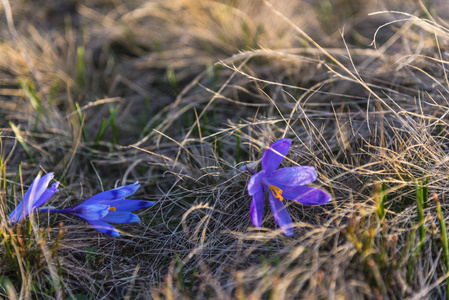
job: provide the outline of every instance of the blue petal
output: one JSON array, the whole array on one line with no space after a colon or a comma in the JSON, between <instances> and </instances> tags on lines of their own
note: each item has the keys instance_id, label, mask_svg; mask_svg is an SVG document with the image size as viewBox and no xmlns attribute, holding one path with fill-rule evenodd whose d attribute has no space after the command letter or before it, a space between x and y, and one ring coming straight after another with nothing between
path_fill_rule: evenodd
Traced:
<instances>
[{"instance_id":1,"label":"blue petal","mask_svg":"<svg viewBox=\"0 0 449 300\"><path fill-rule=\"evenodd\" d=\"M114 223L123 223L140 222L140 220L138 216L130 212L108 211L110 212L103 218L102 217L102 221Z\"/></svg>"},{"instance_id":2,"label":"blue petal","mask_svg":"<svg viewBox=\"0 0 449 300\"><path fill-rule=\"evenodd\" d=\"M135 193L140 186L137 182L136 183L129 185L124 186L103 192L99 193L84 201L83 204L90 205L90 204L103 203L112 200L116 200L123 199Z\"/></svg>"},{"instance_id":3,"label":"blue petal","mask_svg":"<svg viewBox=\"0 0 449 300\"><path fill-rule=\"evenodd\" d=\"M92 227L99 231L103 233L114 237L118 237L120 235L118 231L111 225L107 223L100 220L86 220Z\"/></svg>"},{"instance_id":4,"label":"blue petal","mask_svg":"<svg viewBox=\"0 0 449 300\"><path fill-rule=\"evenodd\" d=\"M47 202L52 196L55 192L58 192L58 187L60 183L58 182L56 182L49 188L44 191L44 192L35 203L33 208L37 208L41 206Z\"/></svg>"},{"instance_id":5,"label":"blue petal","mask_svg":"<svg viewBox=\"0 0 449 300\"><path fill-rule=\"evenodd\" d=\"M141 200L133 200L128 199L124 200L113 200L106 203L111 207L115 207L117 211L128 211L128 212L148 207L154 205L155 203L153 202Z\"/></svg>"},{"instance_id":6,"label":"blue petal","mask_svg":"<svg viewBox=\"0 0 449 300\"><path fill-rule=\"evenodd\" d=\"M317 173L315 167L311 166L297 166L293 167L289 167L280 169L273 172L270 176L266 177L267 181L276 186L300 186L309 184L314 181L315 181L317 177Z\"/></svg>"},{"instance_id":7,"label":"blue petal","mask_svg":"<svg viewBox=\"0 0 449 300\"><path fill-rule=\"evenodd\" d=\"M98 220L104 218L109 212L110 205L99 204L87 205L83 203L73 208L73 214L86 220Z\"/></svg>"},{"instance_id":8,"label":"blue petal","mask_svg":"<svg viewBox=\"0 0 449 300\"><path fill-rule=\"evenodd\" d=\"M45 191L46 190L48 185L50 182L54 177L54 173L48 173L41 178L37 184L35 193L32 201L29 202L33 204L32 205L33 207Z\"/></svg>"},{"instance_id":9,"label":"blue petal","mask_svg":"<svg viewBox=\"0 0 449 300\"><path fill-rule=\"evenodd\" d=\"M22 220L33 210L35 203L41 197L45 190L48 184L54 176L53 173L49 173L42 177L38 174L23 197L23 199L11 213L8 217L8 221L12 224L19 222ZM32 197L32 199L29 198Z\"/></svg>"},{"instance_id":10,"label":"blue petal","mask_svg":"<svg viewBox=\"0 0 449 300\"><path fill-rule=\"evenodd\" d=\"M292 221L283 203L278 199L273 196L272 193L269 193L269 201L271 208L272 212L277 223L284 232L286 236L291 236L293 233L293 228Z\"/></svg>"},{"instance_id":11,"label":"blue petal","mask_svg":"<svg viewBox=\"0 0 449 300\"><path fill-rule=\"evenodd\" d=\"M249 180L247 188L248 190L249 195L252 196L261 191L262 191L262 186L261 181L264 177L265 176L265 172L263 169L262 171L255 174L251 176L250 180Z\"/></svg>"},{"instance_id":12,"label":"blue petal","mask_svg":"<svg viewBox=\"0 0 449 300\"><path fill-rule=\"evenodd\" d=\"M252 199L250 213L252 222L254 226L260 228L262 224L263 215L265 198L264 193L261 191L254 194Z\"/></svg>"},{"instance_id":13,"label":"blue petal","mask_svg":"<svg viewBox=\"0 0 449 300\"><path fill-rule=\"evenodd\" d=\"M8 221L12 224L14 224L20 221L27 216L23 214L23 204L24 200L22 200L17 206L10 214L8 217Z\"/></svg>"},{"instance_id":14,"label":"blue petal","mask_svg":"<svg viewBox=\"0 0 449 300\"><path fill-rule=\"evenodd\" d=\"M298 202L305 205L319 205L327 203L331 200L331 196L325 191L318 188L307 186L301 186L297 187L287 188L283 191L282 195L284 198Z\"/></svg>"},{"instance_id":15,"label":"blue petal","mask_svg":"<svg viewBox=\"0 0 449 300\"><path fill-rule=\"evenodd\" d=\"M67 210L63 209L56 209L55 207L51 206L44 206L46 207L42 207L37 210L41 213L48 213L46 212L53 213L60 213L62 210L62 213L66 213Z\"/></svg>"},{"instance_id":16,"label":"blue petal","mask_svg":"<svg viewBox=\"0 0 449 300\"><path fill-rule=\"evenodd\" d=\"M26 192L22 200L10 214L8 217L8 221L9 221L13 224L20 221L28 215L28 208L30 203L29 199L32 192L35 193L35 187L39 182L41 178L40 173L39 173L34 180L27 191Z\"/></svg>"},{"instance_id":17,"label":"blue petal","mask_svg":"<svg viewBox=\"0 0 449 300\"><path fill-rule=\"evenodd\" d=\"M281 139L270 145L270 147L264 153L262 160L262 169L266 171L267 175L277 169L282 161L289 150L291 146L291 139Z\"/></svg>"}]
</instances>

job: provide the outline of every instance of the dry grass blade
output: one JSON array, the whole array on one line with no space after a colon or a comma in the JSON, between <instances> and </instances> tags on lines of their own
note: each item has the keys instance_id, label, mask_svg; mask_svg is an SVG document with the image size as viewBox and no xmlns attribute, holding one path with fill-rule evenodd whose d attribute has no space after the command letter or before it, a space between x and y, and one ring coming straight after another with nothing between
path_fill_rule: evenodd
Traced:
<instances>
[{"instance_id":1,"label":"dry grass blade","mask_svg":"<svg viewBox=\"0 0 449 300\"><path fill-rule=\"evenodd\" d=\"M266 298L387 299L448 298L447 200L449 165L449 84L447 76L449 37L449 7L445 2L367 1L176 0L148 1L45 1L41 3L1 0L0 13L0 159L0 297L52 299L124 298L129 299L262 299ZM115 224L123 234L115 239L97 232L80 219L64 215L38 214L13 227L6 219L38 171L53 172L61 183L60 191L47 204L64 209L104 190L138 181L141 186L134 198L156 202L154 206L137 212L141 223ZM307 206L286 200L285 204L294 224L294 237L285 237L266 205L261 229L252 226L247 185L251 169L260 170L260 159L271 142L283 137L292 139L292 147L281 166L314 165L319 177L312 185L332 193L332 202L323 206ZM429 193L438 195L438 201L428 201Z\"/></svg>"}]
</instances>

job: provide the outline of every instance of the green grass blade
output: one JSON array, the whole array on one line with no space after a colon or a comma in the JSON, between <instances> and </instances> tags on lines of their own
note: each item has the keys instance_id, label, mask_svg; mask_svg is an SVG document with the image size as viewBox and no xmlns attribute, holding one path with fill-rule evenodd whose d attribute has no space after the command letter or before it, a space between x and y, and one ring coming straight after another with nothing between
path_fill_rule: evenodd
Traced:
<instances>
[{"instance_id":1,"label":"green grass blade","mask_svg":"<svg viewBox=\"0 0 449 300\"><path fill-rule=\"evenodd\" d=\"M416 231L414 227L414 223L412 221L412 229L410 235L410 251L409 260L407 266L407 281L410 285L411 280L411 276L412 276L415 263L415 256L414 249L415 245Z\"/></svg>"},{"instance_id":2,"label":"green grass blade","mask_svg":"<svg viewBox=\"0 0 449 300\"><path fill-rule=\"evenodd\" d=\"M33 164L35 161L33 155L32 155L30 150L23 137L19 128L10 121L9 124L15 135L19 143L25 152L27 156L31 161Z\"/></svg>"},{"instance_id":3,"label":"green grass blade","mask_svg":"<svg viewBox=\"0 0 449 300\"><path fill-rule=\"evenodd\" d=\"M176 268L177 274L180 287L181 292L185 292L186 287L185 282L185 278L184 273L183 264L178 254L176 252L175 256L176 262Z\"/></svg>"},{"instance_id":4,"label":"green grass blade","mask_svg":"<svg viewBox=\"0 0 449 300\"><path fill-rule=\"evenodd\" d=\"M377 198L378 196L378 205L377 212L379 219L379 220L383 220L383 219L385 216L385 204L387 200L387 186L386 182L384 182L380 185L380 189Z\"/></svg>"},{"instance_id":5,"label":"green grass blade","mask_svg":"<svg viewBox=\"0 0 449 300\"><path fill-rule=\"evenodd\" d=\"M416 249L413 254L413 250L415 245L415 230L412 230L411 243L411 251L410 258L407 271L407 282L409 283L411 282L411 278L416 260L421 251L424 244L426 232L426 228L424 224L424 215L423 200L424 202L423 193L423 187L415 178L415 191L417 210L418 223L419 239L419 243Z\"/></svg>"},{"instance_id":6,"label":"green grass blade","mask_svg":"<svg viewBox=\"0 0 449 300\"><path fill-rule=\"evenodd\" d=\"M441 235L441 240L443 248L443 256L446 266L446 271L448 274L449 270L449 246L448 235L446 227L444 215L442 211L440 201L439 203L438 197L436 193L435 194L434 192L433 197L436 203L437 211L437 217L440 225ZM447 283L447 287L446 294L448 300L449 298L449 279L446 279Z\"/></svg>"},{"instance_id":7,"label":"green grass blade","mask_svg":"<svg viewBox=\"0 0 449 300\"><path fill-rule=\"evenodd\" d=\"M34 127L34 131L37 131L37 127L40 119L40 117L43 111L41 101L38 96L36 92L32 83L27 84L26 82L20 79L19 78L19 83L21 87L28 99L33 108L35 109L36 113L36 117Z\"/></svg>"},{"instance_id":8,"label":"green grass blade","mask_svg":"<svg viewBox=\"0 0 449 300\"><path fill-rule=\"evenodd\" d=\"M117 113L119 106L118 104L116 107L112 109L111 107L110 111L110 115L106 122L104 118L102 118L102 122L101 124L95 140L95 142L98 146L98 144L102 139L105 132L110 125L114 125L115 127L115 117Z\"/></svg>"},{"instance_id":9,"label":"green grass blade","mask_svg":"<svg viewBox=\"0 0 449 300\"><path fill-rule=\"evenodd\" d=\"M75 102L76 109L80 120L83 133L83 137L85 142L87 143L89 139L88 136L87 128L85 126L85 121L84 114L83 114L79 105L78 102Z\"/></svg>"},{"instance_id":10,"label":"green grass blade","mask_svg":"<svg viewBox=\"0 0 449 300\"><path fill-rule=\"evenodd\" d=\"M168 81L170 85L177 94L179 91L178 81L174 69L171 68L167 68L167 73L166 71Z\"/></svg>"},{"instance_id":11,"label":"green grass blade","mask_svg":"<svg viewBox=\"0 0 449 300\"><path fill-rule=\"evenodd\" d=\"M95 139L95 143L97 146L100 140L101 140L105 130L105 120L103 116L100 126L99 130Z\"/></svg>"},{"instance_id":12,"label":"green grass blade","mask_svg":"<svg viewBox=\"0 0 449 300\"><path fill-rule=\"evenodd\" d=\"M144 99L145 105L146 108L149 109L150 109L151 105L151 100L149 95L145 95Z\"/></svg>"},{"instance_id":13,"label":"green grass blade","mask_svg":"<svg viewBox=\"0 0 449 300\"><path fill-rule=\"evenodd\" d=\"M418 255L424 243L426 232L426 228L424 224L424 209L423 202L424 204L423 194L423 190L424 192L422 185L418 183L418 182L415 178L416 203L417 205L417 211L419 227L418 227L420 238L420 242L416 251L416 255Z\"/></svg>"},{"instance_id":14,"label":"green grass blade","mask_svg":"<svg viewBox=\"0 0 449 300\"><path fill-rule=\"evenodd\" d=\"M223 157L222 148L221 140L220 138L216 138L215 140L216 142L216 146L217 156L221 158ZM214 110L213 113L214 126L219 132L219 127L218 114L216 110Z\"/></svg>"},{"instance_id":15,"label":"green grass blade","mask_svg":"<svg viewBox=\"0 0 449 300\"><path fill-rule=\"evenodd\" d=\"M115 144L117 144L118 140L118 130L116 124L116 115L118 111L119 105L118 105L114 108L110 108L110 118L109 118L107 123L105 124L109 125L109 122L112 130L113 142Z\"/></svg>"},{"instance_id":16,"label":"green grass blade","mask_svg":"<svg viewBox=\"0 0 449 300\"><path fill-rule=\"evenodd\" d=\"M81 45L77 47L77 76L78 84L82 87L84 87L86 81L85 78L85 50L84 46Z\"/></svg>"},{"instance_id":17,"label":"green grass blade","mask_svg":"<svg viewBox=\"0 0 449 300\"><path fill-rule=\"evenodd\" d=\"M425 177L423 184L423 205L424 209L426 209L428 204L428 191L429 177ZM424 172L423 171L423 176L425 176Z\"/></svg>"},{"instance_id":18,"label":"green grass blade","mask_svg":"<svg viewBox=\"0 0 449 300\"><path fill-rule=\"evenodd\" d=\"M6 198L8 196L7 192L6 177L6 166L3 161L3 159L0 159L0 164L2 176L3 190L4 191L5 191Z\"/></svg>"}]
</instances>

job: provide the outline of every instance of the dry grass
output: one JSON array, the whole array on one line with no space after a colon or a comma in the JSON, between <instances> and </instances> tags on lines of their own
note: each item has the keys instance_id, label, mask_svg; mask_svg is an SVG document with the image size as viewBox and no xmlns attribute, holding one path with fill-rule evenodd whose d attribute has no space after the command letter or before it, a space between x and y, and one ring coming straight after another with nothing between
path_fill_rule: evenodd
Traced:
<instances>
[{"instance_id":1,"label":"dry grass","mask_svg":"<svg viewBox=\"0 0 449 300\"><path fill-rule=\"evenodd\" d=\"M0 295L15 298L67 299L154 298L282 299L447 298L448 242L441 229L449 211L447 201L449 162L447 51L449 44L449 20L443 4L401 1L288 1L132 1L45 1L41 3L2 0L0 26L0 236ZM250 199L245 188L250 174L239 169L243 164L258 161L269 144L280 137L293 138L293 146L284 165L314 165L320 177L316 184L334 195L331 204L313 208L292 203L287 207L295 224L294 237L285 237L266 210L262 231L253 228L249 216ZM156 205L139 213L141 224L120 224L121 238L109 238L88 227L82 220L60 215L40 215L11 228L5 219L39 170L54 172L61 185L59 194L48 203L59 208L69 207L98 192L138 180L142 186L135 198L156 201ZM436 203L441 203L441 216Z\"/></svg>"}]
</instances>

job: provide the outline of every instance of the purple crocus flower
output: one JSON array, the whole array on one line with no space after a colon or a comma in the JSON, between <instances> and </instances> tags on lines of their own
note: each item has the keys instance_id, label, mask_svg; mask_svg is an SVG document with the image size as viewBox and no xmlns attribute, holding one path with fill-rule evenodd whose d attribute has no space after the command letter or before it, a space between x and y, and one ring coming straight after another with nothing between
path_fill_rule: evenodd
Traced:
<instances>
[{"instance_id":1,"label":"purple crocus flower","mask_svg":"<svg viewBox=\"0 0 449 300\"><path fill-rule=\"evenodd\" d=\"M78 205L71 208L63 209L58 209L50 207L45 207L40 209L41 212L56 212L66 214L74 215L87 221L95 229L105 234L112 236L119 236L119 232L111 225L107 223L125 223L138 222L141 220L132 211L154 205L154 203L149 201L123 199L135 193L140 186L137 181L136 183L109 190L95 195Z\"/></svg>"},{"instance_id":2,"label":"purple crocus flower","mask_svg":"<svg viewBox=\"0 0 449 300\"><path fill-rule=\"evenodd\" d=\"M42 177L39 173L26 192L21 202L17 206L11 213L8 217L8 221L12 224L18 223L29 215L32 211L46 203L51 197L55 192L58 192L58 188L59 182L54 183L50 188L46 188L55 175L52 173L48 173Z\"/></svg>"},{"instance_id":3,"label":"purple crocus flower","mask_svg":"<svg viewBox=\"0 0 449 300\"><path fill-rule=\"evenodd\" d=\"M275 220L287 236L293 235L293 228L292 221L283 203L283 199L293 200L305 205L318 205L327 203L331 198L329 194L323 190L314 187L306 186L317 179L317 174L316 169L312 166L298 166L283 168L276 170L291 147L291 140L284 138L275 142L265 151L261 161L262 165L262 170L251 177L248 183L248 192L252 199L250 213L253 224L259 228L261 227L265 200L265 194L269 194L269 201Z\"/></svg>"}]
</instances>

